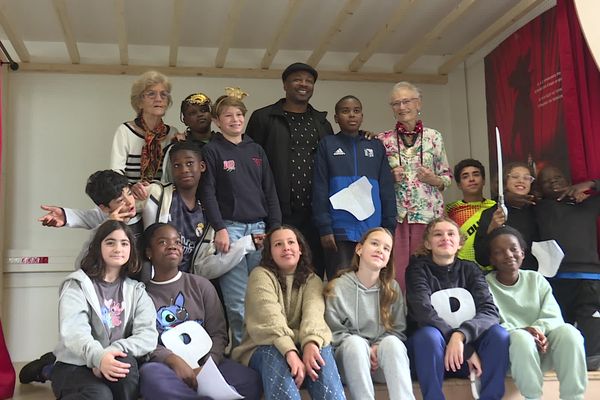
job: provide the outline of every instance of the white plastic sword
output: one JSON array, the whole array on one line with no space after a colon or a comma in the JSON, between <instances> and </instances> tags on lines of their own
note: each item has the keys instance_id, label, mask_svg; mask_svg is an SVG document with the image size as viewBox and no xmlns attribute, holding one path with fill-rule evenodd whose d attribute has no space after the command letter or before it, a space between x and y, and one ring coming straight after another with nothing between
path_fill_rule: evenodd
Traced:
<instances>
[{"instance_id":1,"label":"white plastic sword","mask_svg":"<svg viewBox=\"0 0 600 400\"><path fill-rule=\"evenodd\" d=\"M502 148L499 130L496 126L496 136L497 158L498 184L498 205L502 210L506 220L508 217L508 212L507 208L504 203L503 182L503 167Z\"/></svg>"}]
</instances>

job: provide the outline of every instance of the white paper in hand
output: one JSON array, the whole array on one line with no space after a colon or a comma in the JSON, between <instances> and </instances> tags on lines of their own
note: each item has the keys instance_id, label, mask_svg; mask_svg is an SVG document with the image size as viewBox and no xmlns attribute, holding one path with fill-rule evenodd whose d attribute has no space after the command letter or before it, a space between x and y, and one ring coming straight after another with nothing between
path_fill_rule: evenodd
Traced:
<instances>
[{"instance_id":1,"label":"white paper in hand","mask_svg":"<svg viewBox=\"0 0 600 400\"><path fill-rule=\"evenodd\" d=\"M200 367L197 361L206 355L210 350L212 346L212 341L209 335L199 323L195 321L186 321L168 330L164 331L161 335L161 339L165 347L180 357L192 368Z\"/></svg>"},{"instance_id":2,"label":"white paper in hand","mask_svg":"<svg viewBox=\"0 0 600 400\"><path fill-rule=\"evenodd\" d=\"M211 357L210 356L195 379L197 379L198 387L197 391L198 395L209 397L215 400L230 400L243 399L244 397L239 394L234 388L227 383L218 369Z\"/></svg>"},{"instance_id":3,"label":"white paper in hand","mask_svg":"<svg viewBox=\"0 0 600 400\"><path fill-rule=\"evenodd\" d=\"M330 202L333 208L347 211L357 218L360 222L373 215L375 210L371 193L372 189L372 185L364 176L351 184L346 188L339 191L330 197Z\"/></svg>"},{"instance_id":4,"label":"white paper in hand","mask_svg":"<svg viewBox=\"0 0 600 400\"><path fill-rule=\"evenodd\" d=\"M555 240L546 240L548 241L537 242L533 242L531 251L538 261L538 272L539 272L546 277L554 277L558 271L561 262L564 257L564 253L558 244Z\"/></svg>"}]
</instances>

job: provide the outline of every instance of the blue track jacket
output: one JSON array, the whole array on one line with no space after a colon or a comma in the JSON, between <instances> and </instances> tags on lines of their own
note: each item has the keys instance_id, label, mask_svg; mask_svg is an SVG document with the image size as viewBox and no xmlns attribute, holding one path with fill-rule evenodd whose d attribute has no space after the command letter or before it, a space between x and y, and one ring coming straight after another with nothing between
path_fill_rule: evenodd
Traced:
<instances>
[{"instance_id":1,"label":"blue track jacket","mask_svg":"<svg viewBox=\"0 0 600 400\"><path fill-rule=\"evenodd\" d=\"M388 229L393 234L395 228L396 218L395 196L392 176L384 148L381 142L377 139L367 140L361 130L356 138L342 132L322 138L319 144L315 160L313 183L313 194L312 205L314 222L318 229L320 236L334 234L336 240L344 240L358 242L366 231L371 228L382 226ZM350 213L344 210L334 210L330 204L329 197L353 183L365 175L373 187L371 193L375 209L375 213L365 220L359 221Z\"/></svg>"}]
</instances>

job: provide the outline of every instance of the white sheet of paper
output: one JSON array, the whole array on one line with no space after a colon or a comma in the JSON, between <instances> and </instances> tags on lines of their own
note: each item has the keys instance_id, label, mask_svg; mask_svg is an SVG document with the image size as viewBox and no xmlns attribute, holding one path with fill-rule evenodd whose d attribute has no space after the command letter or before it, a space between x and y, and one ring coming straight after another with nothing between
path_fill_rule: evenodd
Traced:
<instances>
[{"instance_id":1,"label":"white sheet of paper","mask_svg":"<svg viewBox=\"0 0 600 400\"><path fill-rule=\"evenodd\" d=\"M160 337L165 347L180 357L192 368L198 368L199 366L197 361L206 355L210 350L212 346L212 340L203 327L197 321L186 321L170 329L163 332ZM182 339L182 335L186 335L190 340L189 344L185 344Z\"/></svg>"},{"instance_id":2,"label":"white sheet of paper","mask_svg":"<svg viewBox=\"0 0 600 400\"><path fill-rule=\"evenodd\" d=\"M330 201L334 209L339 209L347 211L353 215L360 221L362 221L373 215L375 210L371 194L372 186L367 177L364 176L351 184L346 188L339 191L330 197Z\"/></svg>"},{"instance_id":3,"label":"white sheet of paper","mask_svg":"<svg viewBox=\"0 0 600 400\"><path fill-rule=\"evenodd\" d=\"M244 397L239 394L234 388L227 383L210 356L195 379L197 379L198 387L197 391L198 395L210 397L215 400L230 400L243 399Z\"/></svg>"},{"instance_id":4,"label":"white sheet of paper","mask_svg":"<svg viewBox=\"0 0 600 400\"><path fill-rule=\"evenodd\" d=\"M208 279L215 279L228 272L240 262L246 254L255 251L255 247L251 235L247 235L231 243L228 253L216 253L202 259L202 263L195 267L196 273Z\"/></svg>"},{"instance_id":5,"label":"white sheet of paper","mask_svg":"<svg viewBox=\"0 0 600 400\"><path fill-rule=\"evenodd\" d=\"M563 251L555 240L546 240L548 241L537 242L533 242L531 251L538 261L538 272L539 272L546 277L554 277L558 270L564 255Z\"/></svg>"}]
</instances>

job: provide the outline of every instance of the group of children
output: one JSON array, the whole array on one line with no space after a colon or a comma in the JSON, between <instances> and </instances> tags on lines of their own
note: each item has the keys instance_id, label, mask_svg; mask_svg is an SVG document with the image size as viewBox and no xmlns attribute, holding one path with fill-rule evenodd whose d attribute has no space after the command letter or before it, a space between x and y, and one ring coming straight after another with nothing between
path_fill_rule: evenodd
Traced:
<instances>
[{"instance_id":1,"label":"group of children","mask_svg":"<svg viewBox=\"0 0 600 400\"><path fill-rule=\"evenodd\" d=\"M21 381L50 379L57 398L138 398L196 399L196 374L210 356L228 382L247 398L284 399L300 399L299 388L304 385L315 399L344 399L343 380L354 400L374 398L373 381L386 382L391 399L413 399L411 375L418 380L425 399L441 399L444 376L476 376L481 383L480 399L500 399L504 392L504 381L508 368L525 398L541 398L544 369L556 368L561 385L561 398L583 398L586 385L586 357L580 332L564 322L548 282L535 272L521 271L520 267L536 269L528 260L531 241L549 236L562 242L568 238L551 234L552 226L537 228L531 208L517 206L527 201L533 179L521 164L506 167L505 188L517 195L506 216L493 209L494 203L481 195L486 172L477 160L465 160L457 165L454 174L465 199L447 206L449 217L435 218L425 229L422 247L412 259L406 273L406 294L398 286L392 254L396 207L392 176L383 144L361 132L362 105L357 97L345 96L335 105L335 118L341 132L321 139L315 158L312 207L326 257L328 284L313 272L311 250L297 229L281 224L281 213L269 163L262 147L243 134L246 109L238 90L237 96L221 96L213 103L201 92L183 100L180 113L187 128L187 140L167 146L158 142L143 148L142 153L168 147L162 178L173 183L136 183L111 169L90 175L85 191L99 208L86 211L44 206L48 213L40 219L44 225L95 229L73 273L62 283L59 302L60 340L53 357L46 355L22 370ZM254 245L217 281L223 300L208 279L192 274L203 235L210 230L215 252L227 253L235 241L251 235ZM162 342L162 335L189 321L201 324L212 340L212 347L195 369ZM578 306L584 299L573 293L573 284L589 272L583 258L567 251L569 266L552 286L567 298L572 311L567 319L585 333L588 353L595 342L586 337L596 326ZM161 138L167 137L155 110L170 102L166 82L156 82L138 93L148 104L136 109L141 127L153 120ZM560 209L548 225L584 213ZM554 175L548 184L548 196L562 188ZM231 335L231 360L224 356L228 338L225 314ZM141 164L143 171L158 171L156 160ZM583 203L590 214L599 210L592 198ZM479 266L468 258L496 271L485 276ZM544 201L535 206L535 212L543 213ZM334 204L334 197L344 190L349 191ZM220 130L211 132L211 120ZM136 159L130 149L125 158ZM145 287L130 276L147 282Z\"/></svg>"}]
</instances>

